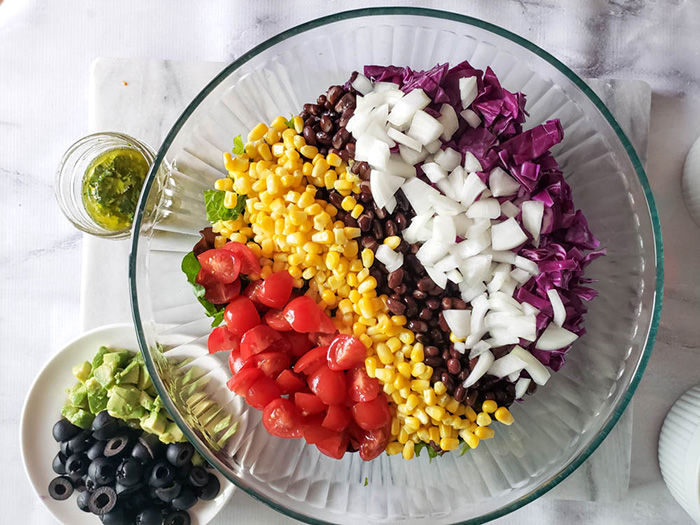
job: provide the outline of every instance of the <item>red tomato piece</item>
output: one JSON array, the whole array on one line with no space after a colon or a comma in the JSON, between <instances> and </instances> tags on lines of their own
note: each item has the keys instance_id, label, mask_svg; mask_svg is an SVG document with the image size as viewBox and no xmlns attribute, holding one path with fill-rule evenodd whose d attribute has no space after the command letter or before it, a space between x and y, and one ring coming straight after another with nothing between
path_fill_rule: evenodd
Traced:
<instances>
[{"instance_id":1,"label":"red tomato piece","mask_svg":"<svg viewBox=\"0 0 700 525\"><path fill-rule=\"evenodd\" d=\"M345 374L344 372L331 370L324 363L315 370L308 378L308 383L311 390L327 405L340 405L345 401L347 393L347 388Z\"/></svg>"},{"instance_id":2,"label":"red tomato piece","mask_svg":"<svg viewBox=\"0 0 700 525\"><path fill-rule=\"evenodd\" d=\"M284 334L290 345L290 353L292 356L297 358L302 356L308 352L313 346L313 345L306 335L291 331Z\"/></svg>"},{"instance_id":3,"label":"red tomato piece","mask_svg":"<svg viewBox=\"0 0 700 525\"><path fill-rule=\"evenodd\" d=\"M275 310L270 310L264 315L263 322L272 328L278 331L283 332L292 331L292 327L285 318L282 310L277 309Z\"/></svg>"},{"instance_id":4,"label":"red tomato piece","mask_svg":"<svg viewBox=\"0 0 700 525\"><path fill-rule=\"evenodd\" d=\"M284 270L270 275L264 280L258 295L260 302L266 306L273 308L283 308L289 299L292 291L293 283L293 279L287 270Z\"/></svg>"},{"instance_id":5,"label":"red tomato piece","mask_svg":"<svg viewBox=\"0 0 700 525\"><path fill-rule=\"evenodd\" d=\"M364 439L366 432L363 430L351 419L347 429L350 437L350 445L354 451L359 450L360 445Z\"/></svg>"},{"instance_id":6,"label":"red tomato piece","mask_svg":"<svg viewBox=\"0 0 700 525\"><path fill-rule=\"evenodd\" d=\"M245 275L254 274L259 274L261 270L260 264L258 258L250 248L242 243L234 242L229 242L224 245L222 249L231 251L236 259L240 262L240 272Z\"/></svg>"},{"instance_id":7,"label":"red tomato piece","mask_svg":"<svg viewBox=\"0 0 700 525\"><path fill-rule=\"evenodd\" d=\"M365 461L369 461L377 457L385 450L389 440L390 434L389 426L385 426L378 429L368 431L361 443L359 449L360 457Z\"/></svg>"},{"instance_id":8,"label":"red tomato piece","mask_svg":"<svg viewBox=\"0 0 700 525\"><path fill-rule=\"evenodd\" d=\"M320 423L314 423L307 423L304 427L303 431L305 440L310 444L315 444L331 438L339 433L323 427Z\"/></svg>"},{"instance_id":9,"label":"red tomato piece","mask_svg":"<svg viewBox=\"0 0 700 525\"><path fill-rule=\"evenodd\" d=\"M263 410L268 403L281 397L281 390L274 380L273 380L263 375L254 382L253 382L245 396L247 403L254 408L261 410Z\"/></svg>"},{"instance_id":10,"label":"red tomato piece","mask_svg":"<svg viewBox=\"0 0 700 525\"><path fill-rule=\"evenodd\" d=\"M266 376L274 380L280 375L282 371L287 371L290 365L291 360L289 355L285 353L275 352L264 352L253 355L252 359L257 367L262 370Z\"/></svg>"},{"instance_id":11,"label":"red tomato piece","mask_svg":"<svg viewBox=\"0 0 700 525\"><path fill-rule=\"evenodd\" d=\"M253 367L241 370L235 375L227 381L227 385L230 390L241 396L245 396L248 392L253 383L260 379L264 378L263 372L257 368L251 368Z\"/></svg>"},{"instance_id":12,"label":"red tomato piece","mask_svg":"<svg viewBox=\"0 0 700 525\"><path fill-rule=\"evenodd\" d=\"M331 334L319 332L313 332L308 334L309 339L314 343L314 346L328 346L332 343L335 338L336 332Z\"/></svg>"},{"instance_id":13,"label":"red tomato piece","mask_svg":"<svg viewBox=\"0 0 700 525\"><path fill-rule=\"evenodd\" d=\"M317 332L330 333L335 333L336 329L331 320L321 309L314 300L307 296L302 296L291 301L284 309L284 316L295 331L303 333Z\"/></svg>"},{"instance_id":14,"label":"red tomato piece","mask_svg":"<svg viewBox=\"0 0 700 525\"><path fill-rule=\"evenodd\" d=\"M220 326L213 329L208 338L208 350L210 354L228 350L237 349L240 345L240 338L232 333L224 326Z\"/></svg>"},{"instance_id":15,"label":"red tomato piece","mask_svg":"<svg viewBox=\"0 0 700 525\"><path fill-rule=\"evenodd\" d=\"M391 415L387 401L384 396L379 396L371 401L357 403L352 408L352 412L353 418L359 427L366 431L375 430L391 423Z\"/></svg>"},{"instance_id":16,"label":"red tomato piece","mask_svg":"<svg viewBox=\"0 0 700 525\"><path fill-rule=\"evenodd\" d=\"M346 432L341 433L336 433L332 436L326 438L317 443L316 446L321 453L329 457L336 459L342 459L347 449L349 438Z\"/></svg>"},{"instance_id":17,"label":"red tomato piece","mask_svg":"<svg viewBox=\"0 0 700 525\"><path fill-rule=\"evenodd\" d=\"M375 378L370 378L367 374L364 366L351 369L347 372L348 394L349 398L354 402L366 402L371 401L379 396L380 388L379 381Z\"/></svg>"},{"instance_id":18,"label":"red tomato piece","mask_svg":"<svg viewBox=\"0 0 700 525\"><path fill-rule=\"evenodd\" d=\"M242 296L237 297L226 306L224 314L224 320L229 331L235 335L242 336L249 330L260 324L260 317L255 306L249 298Z\"/></svg>"},{"instance_id":19,"label":"red tomato piece","mask_svg":"<svg viewBox=\"0 0 700 525\"><path fill-rule=\"evenodd\" d=\"M325 411L327 407L320 398L310 393L298 392L294 394L294 402L304 416L320 414Z\"/></svg>"},{"instance_id":20,"label":"red tomato piece","mask_svg":"<svg viewBox=\"0 0 700 525\"><path fill-rule=\"evenodd\" d=\"M198 282L204 286L205 290L204 298L213 304L226 304L228 303L240 294L241 284L238 278L234 282L226 284L215 281L208 281L205 277L204 282L200 282L198 277Z\"/></svg>"},{"instance_id":21,"label":"red tomato piece","mask_svg":"<svg viewBox=\"0 0 700 525\"><path fill-rule=\"evenodd\" d=\"M328 367L332 370L348 370L352 368L362 366L367 355L367 351L365 345L359 340L353 336L342 334L338 334L331 343L328 352Z\"/></svg>"},{"instance_id":22,"label":"red tomato piece","mask_svg":"<svg viewBox=\"0 0 700 525\"><path fill-rule=\"evenodd\" d=\"M339 432L344 431L350 423L351 419L351 414L349 409L341 405L336 405L332 406L329 406L327 414L322 424L323 427Z\"/></svg>"},{"instance_id":23,"label":"red tomato piece","mask_svg":"<svg viewBox=\"0 0 700 525\"><path fill-rule=\"evenodd\" d=\"M303 437L302 418L301 414L298 409L291 401L282 398L278 398L267 404L263 410L262 421L265 428L272 435L284 438L298 438Z\"/></svg>"},{"instance_id":24,"label":"red tomato piece","mask_svg":"<svg viewBox=\"0 0 700 525\"><path fill-rule=\"evenodd\" d=\"M205 275L216 281L226 284L232 283L237 279L241 269L241 263L239 259L235 257L233 253L227 250L221 249L210 249L200 254L197 258Z\"/></svg>"},{"instance_id":25,"label":"red tomato piece","mask_svg":"<svg viewBox=\"0 0 700 525\"><path fill-rule=\"evenodd\" d=\"M291 370L283 370L276 379L277 384L281 389L283 394L292 394L305 389L306 383L295 373Z\"/></svg>"},{"instance_id":26,"label":"red tomato piece","mask_svg":"<svg viewBox=\"0 0 700 525\"><path fill-rule=\"evenodd\" d=\"M245 360L241 358L240 354L240 350L237 348L231 350L228 361L232 376L244 369L253 367L255 365L249 360Z\"/></svg>"},{"instance_id":27,"label":"red tomato piece","mask_svg":"<svg viewBox=\"0 0 700 525\"><path fill-rule=\"evenodd\" d=\"M258 311L264 312L267 308L259 300L259 292L262 286L263 281L260 280L250 282L243 292L242 295L250 299L253 303Z\"/></svg>"},{"instance_id":28,"label":"red tomato piece","mask_svg":"<svg viewBox=\"0 0 700 525\"><path fill-rule=\"evenodd\" d=\"M299 359L294 366L294 371L298 373L303 373L307 375L310 375L317 369L326 363L328 347L319 347L308 351L303 355Z\"/></svg>"},{"instance_id":29,"label":"red tomato piece","mask_svg":"<svg viewBox=\"0 0 700 525\"><path fill-rule=\"evenodd\" d=\"M260 324L246 331L241 340L240 348L242 358L247 359L256 354L267 351L276 352L283 352L289 350L289 343L279 333L268 326Z\"/></svg>"}]
</instances>

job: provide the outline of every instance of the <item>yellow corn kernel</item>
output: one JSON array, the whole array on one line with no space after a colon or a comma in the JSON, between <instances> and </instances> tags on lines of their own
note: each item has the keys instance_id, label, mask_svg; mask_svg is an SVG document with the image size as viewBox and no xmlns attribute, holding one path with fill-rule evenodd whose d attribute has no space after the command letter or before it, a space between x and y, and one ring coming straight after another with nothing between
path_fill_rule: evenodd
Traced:
<instances>
[{"instance_id":1,"label":"yellow corn kernel","mask_svg":"<svg viewBox=\"0 0 700 525\"><path fill-rule=\"evenodd\" d=\"M347 196L342 200L341 204L341 208L346 211L350 211L353 209L356 204L356 200L351 196Z\"/></svg>"},{"instance_id":2,"label":"yellow corn kernel","mask_svg":"<svg viewBox=\"0 0 700 525\"><path fill-rule=\"evenodd\" d=\"M248 135L248 141L253 142L263 138L267 131L268 131L268 127L263 123L259 123L252 129Z\"/></svg>"},{"instance_id":3,"label":"yellow corn kernel","mask_svg":"<svg viewBox=\"0 0 700 525\"><path fill-rule=\"evenodd\" d=\"M376 346L376 352L377 356L382 363L386 365L392 364L394 359L393 358L393 354L388 346L383 343L381 343Z\"/></svg>"},{"instance_id":4,"label":"yellow corn kernel","mask_svg":"<svg viewBox=\"0 0 700 525\"><path fill-rule=\"evenodd\" d=\"M495 433L493 429L486 427L477 427L474 431L474 435L481 440L490 439L494 437Z\"/></svg>"},{"instance_id":5,"label":"yellow corn kernel","mask_svg":"<svg viewBox=\"0 0 700 525\"><path fill-rule=\"evenodd\" d=\"M409 435L406 430L402 428L399 433L397 438L399 443L404 444L408 442L409 442Z\"/></svg>"},{"instance_id":6,"label":"yellow corn kernel","mask_svg":"<svg viewBox=\"0 0 700 525\"><path fill-rule=\"evenodd\" d=\"M467 406L465 409L465 415L469 421L474 422L475 422L477 418L477 414L476 413L472 407Z\"/></svg>"},{"instance_id":7,"label":"yellow corn kernel","mask_svg":"<svg viewBox=\"0 0 700 525\"><path fill-rule=\"evenodd\" d=\"M410 388L410 384L409 380L398 373L395 373L395 376L393 384L397 391L400 391L406 388Z\"/></svg>"},{"instance_id":8,"label":"yellow corn kernel","mask_svg":"<svg viewBox=\"0 0 700 525\"><path fill-rule=\"evenodd\" d=\"M257 147L257 151L259 155L263 160L267 161L271 161L273 157L269 145L265 142L260 142Z\"/></svg>"},{"instance_id":9,"label":"yellow corn kernel","mask_svg":"<svg viewBox=\"0 0 700 525\"><path fill-rule=\"evenodd\" d=\"M352 209L350 214L352 218L356 219L360 217L364 210L363 206L359 204L356 204Z\"/></svg>"},{"instance_id":10,"label":"yellow corn kernel","mask_svg":"<svg viewBox=\"0 0 700 525\"><path fill-rule=\"evenodd\" d=\"M397 365L397 370L401 376L405 377L406 379L410 379L410 366L407 362L402 362Z\"/></svg>"},{"instance_id":11,"label":"yellow corn kernel","mask_svg":"<svg viewBox=\"0 0 700 525\"><path fill-rule=\"evenodd\" d=\"M411 382L411 389L414 391L418 392L422 392L428 388L430 388L430 382L427 380L423 380L417 379L412 381Z\"/></svg>"},{"instance_id":12,"label":"yellow corn kernel","mask_svg":"<svg viewBox=\"0 0 700 525\"><path fill-rule=\"evenodd\" d=\"M230 235L229 240L235 242L242 243L240 244L245 244L248 240L246 236L239 232Z\"/></svg>"},{"instance_id":13,"label":"yellow corn kernel","mask_svg":"<svg viewBox=\"0 0 700 525\"><path fill-rule=\"evenodd\" d=\"M317 242L323 244L330 244L333 240L333 233L329 231L322 231L324 232L313 233L311 239L313 242Z\"/></svg>"},{"instance_id":14,"label":"yellow corn kernel","mask_svg":"<svg viewBox=\"0 0 700 525\"><path fill-rule=\"evenodd\" d=\"M345 236L348 239L355 239L361 236L362 232L360 228L356 227L345 227L343 228Z\"/></svg>"},{"instance_id":15,"label":"yellow corn kernel","mask_svg":"<svg viewBox=\"0 0 700 525\"><path fill-rule=\"evenodd\" d=\"M368 278L370 275L369 271L367 268L363 268L362 270L358 272L358 281L361 282Z\"/></svg>"},{"instance_id":16,"label":"yellow corn kernel","mask_svg":"<svg viewBox=\"0 0 700 525\"><path fill-rule=\"evenodd\" d=\"M437 401L437 398L433 389L430 388L423 391L423 397L426 405L430 406L432 405L436 405ZM434 418L437 419L439 418Z\"/></svg>"},{"instance_id":17,"label":"yellow corn kernel","mask_svg":"<svg viewBox=\"0 0 700 525\"><path fill-rule=\"evenodd\" d=\"M430 435L428 429L424 427L422 427L415 433L417 434L420 441L426 442L426 443L430 441Z\"/></svg>"},{"instance_id":18,"label":"yellow corn kernel","mask_svg":"<svg viewBox=\"0 0 700 525\"><path fill-rule=\"evenodd\" d=\"M264 266L261 270L260 274L262 279L266 279L270 275L273 273L272 268L271 266Z\"/></svg>"},{"instance_id":19,"label":"yellow corn kernel","mask_svg":"<svg viewBox=\"0 0 700 525\"><path fill-rule=\"evenodd\" d=\"M273 143L271 150L271 152L273 156L278 158L283 157L284 153L284 147L283 143L279 142L278 142L274 144Z\"/></svg>"},{"instance_id":20,"label":"yellow corn kernel","mask_svg":"<svg viewBox=\"0 0 700 525\"><path fill-rule=\"evenodd\" d=\"M412 367L412 374L414 377L418 377L426 371L426 365L422 362L417 362L419 363L414 363Z\"/></svg>"},{"instance_id":21,"label":"yellow corn kernel","mask_svg":"<svg viewBox=\"0 0 700 525\"><path fill-rule=\"evenodd\" d=\"M338 155L334 153L331 153L327 155L326 159L329 164L334 167L337 167L341 165L342 161L342 160Z\"/></svg>"},{"instance_id":22,"label":"yellow corn kernel","mask_svg":"<svg viewBox=\"0 0 700 525\"><path fill-rule=\"evenodd\" d=\"M368 348L371 348L373 345L373 341L369 335L365 333L366 334L362 334L359 338L362 343Z\"/></svg>"},{"instance_id":23,"label":"yellow corn kernel","mask_svg":"<svg viewBox=\"0 0 700 525\"><path fill-rule=\"evenodd\" d=\"M404 445L403 447L402 454L403 459L408 460L410 460L414 458L415 454L415 445L413 441L407 441Z\"/></svg>"},{"instance_id":24,"label":"yellow corn kernel","mask_svg":"<svg viewBox=\"0 0 700 525\"><path fill-rule=\"evenodd\" d=\"M396 337L392 337L387 340L387 344L393 353L394 353L398 352L401 348L401 344L400 340Z\"/></svg>"},{"instance_id":25,"label":"yellow corn kernel","mask_svg":"<svg viewBox=\"0 0 700 525\"><path fill-rule=\"evenodd\" d=\"M375 357L371 356L372 357L367 357L365 360L365 366L367 374L371 377L375 377L375 373L377 369L378 365L377 359Z\"/></svg>"},{"instance_id":26,"label":"yellow corn kernel","mask_svg":"<svg viewBox=\"0 0 700 525\"><path fill-rule=\"evenodd\" d=\"M495 416L496 420L505 425L510 426L514 421L514 419L508 408L504 407L499 407L495 412Z\"/></svg>"},{"instance_id":27,"label":"yellow corn kernel","mask_svg":"<svg viewBox=\"0 0 700 525\"><path fill-rule=\"evenodd\" d=\"M447 389L446 388L445 384L440 381L439 381L434 384L434 388L435 392L437 395L441 395L445 394Z\"/></svg>"},{"instance_id":28,"label":"yellow corn kernel","mask_svg":"<svg viewBox=\"0 0 700 525\"><path fill-rule=\"evenodd\" d=\"M441 437L440 439L439 427L435 426L433 426L429 428L429 441L432 441L436 443L436 444L440 442Z\"/></svg>"},{"instance_id":29,"label":"yellow corn kernel","mask_svg":"<svg viewBox=\"0 0 700 525\"><path fill-rule=\"evenodd\" d=\"M358 287L358 293L364 294L372 290L376 290L377 282L373 276L369 276L361 282L361 283Z\"/></svg>"},{"instance_id":30,"label":"yellow corn kernel","mask_svg":"<svg viewBox=\"0 0 700 525\"><path fill-rule=\"evenodd\" d=\"M445 407L450 400L451 399L449 395L447 394L443 394L438 397L438 405L442 407Z\"/></svg>"},{"instance_id":31,"label":"yellow corn kernel","mask_svg":"<svg viewBox=\"0 0 700 525\"><path fill-rule=\"evenodd\" d=\"M305 145L298 149L302 155L307 158L311 159L318 154L318 149L314 146L309 145ZM309 173L303 173L306 175L311 175L313 168L313 164L308 164L309 168L306 169L307 164L304 164L303 170L308 169Z\"/></svg>"},{"instance_id":32,"label":"yellow corn kernel","mask_svg":"<svg viewBox=\"0 0 700 525\"><path fill-rule=\"evenodd\" d=\"M405 427L414 431L418 429L420 427L421 423L416 417L410 416L405 419Z\"/></svg>"},{"instance_id":33,"label":"yellow corn kernel","mask_svg":"<svg viewBox=\"0 0 700 525\"><path fill-rule=\"evenodd\" d=\"M480 439L471 432L467 430L460 430L459 435L471 449L475 449L478 446Z\"/></svg>"},{"instance_id":34,"label":"yellow corn kernel","mask_svg":"<svg viewBox=\"0 0 700 525\"><path fill-rule=\"evenodd\" d=\"M407 409L411 412L417 408L420 402L420 400L418 396L414 394L410 394L407 398L406 401L406 405Z\"/></svg>"},{"instance_id":35,"label":"yellow corn kernel","mask_svg":"<svg viewBox=\"0 0 700 525\"><path fill-rule=\"evenodd\" d=\"M436 421L442 421L446 413L444 408L437 406L427 406L425 409L426 414Z\"/></svg>"},{"instance_id":36,"label":"yellow corn kernel","mask_svg":"<svg viewBox=\"0 0 700 525\"><path fill-rule=\"evenodd\" d=\"M222 179L218 179L215 183L215 189L219 190L220 191L232 191L233 189L233 180L229 178L226 178Z\"/></svg>"},{"instance_id":37,"label":"yellow corn kernel","mask_svg":"<svg viewBox=\"0 0 700 525\"><path fill-rule=\"evenodd\" d=\"M460 404L460 403L453 398L451 398L445 406L446 410L451 413L454 414L459 410Z\"/></svg>"},{"instance_id":38,"label":"yellow corn kernel","mask_svg":"<svg viewBox=\"0 0 700 525\"><path fill-rule=\"evenodd\" d=\"M294 116L292 120L294 129L297 133L302 133L304 125L303 119L300 116L296 115L298 116Z\"/></svg>"},{"instance_id":39,"label":"yellow corn kernel","mask_svg":"<svg viewBox=\"0 0 700 525\"><path fill-rule=\"evenodd\" d=\"M391 368L377 368L375 373L375 377L380 381L384 383L392 383L395 378L395 371Z\"/></svg>"},{"instance_id":40,"label":"yellow corn kernel","mask_svg":"<svg viewBox=\"0 0 700 525\"><path fill-rule=\"evenodd\" d=\"M452 343L463 342L464 340L457 337L454 333L450 332L450 334L449 338Z\"/></svg>"},{"instance_id":41,"label":"yellow corn kernel","mask_svg":"<svg viewBox=\"0 0 700 525\"><path fill-rule=\"evenodd\" d=\"M477 415L477 417L476 422L478 426L483 427L485 427L491 424L492 420L490 416L486 412L482 412Z\"/></svg>"},{"instance_id":42,"label":"yellow corn kernel","mask_svg":"<svg viewBox=\"0 0 700 525\"><path fill-rule=\"evenodd\" d=\"M491 414L489 413L494 413L498 409L498 405L496 401L492 400L487 400L483 402L482 407L482 411Z\"/></svg>"},{"instance_id":43,"label":"yellow corn kernel","mask_svg":"<svg viewBox=\"0 0 700 525\"><path fill-rule=\"evenodd\" d=\"M227 208L232 209L236 207L237 206L238 196L235 192L227 191L224 196L224 206Z\"/></svg>"},{"instance_id":44,"label":"yellow corn kernel","mask_svg":"<svg viewBox=\"0 0 700 525\"><path fill-rule=\"evenodd\" d=\"M405 344L405 345L409 345L413 343L415 339L415 335L409 330L402 330L398 336L401 342Z\"/></svg>"},{"instance_id":45,"label":"yellow corn kernel","mask_svg":"<svg viewBox=\"0 0 700 525\"><path fill-rule=\"evenodd\" d=\"M386 448L386 452L388 456L394 455L398 455L396 454L402 453L403 449L404 446L399 443L400 442L395 441L388 443L388 444Z\"/></svg>"},{"instance_id":46,"label":"yellow corn kernel","mask_svg":"<svg viewBox=\"0 0 700 525\"><path fill-rule=\"evenodd\" d=\"M442 438L439 443L442 450L448 451L457 449L459 445L459 440L455 438Z\"/></svg>"},{"instance_id":47,"label":"yellow corn kernel","mask_svg":"<svg viewBox=\"0 0 700 525\"><path fill-rule=\"evenodd\" d=\"M217 236L215 239L214 244L215 244L215 248L221 248L226 244L227 240L225 237L221 236Z\"/></svg>"},{"instance_id":48,"label":"yellow corn kernel","mask_svg":"<svg viewBox=\"0 0 700 525\"><path fill-rule=\"evenodd\" d=\"M410 358L411 361L416 364L424 362L424 348L422 344L417 344L413 346L411 351Z\"/></svg>"},{"instance_id":49,"label":"yellow corn kernel","mask_svg":"<svg viewBox=\"0 0 700 525\"><path fill-rule=\"evenodd\" d=\"M332 270L338 267L340 260L340 255L336 252L331 251L327 254L325 259L325 263L327 268Z\"/></svg>"},{"instance_id":50,"label":"yellow corn kernel","mask_svg":"<svg viewBox=\"0 0 700 525\"><path fill-rule=\"evenodd\" d=\"M281 133L283 130L287 129L287 123L286 125L287 120L285 117L281 116L277 116L271 123L271 127Z\"/></svg>"},{"instance_id":51,"label":"yellow corn kernel","mask_svg":"<svg viewBox=\"0 0 700 525\"><path fill-rule=\"evenodd\" d=\"M353 186L352 182L348 180L339 180L334 183L334 188L340 192L348 192L352 190L352 186Z\"/></svg>"},{"instance_id":52,"label":"yellow corn kernel","mask_svg":"<svg viewBox=\"0 0 700 525\"><path fill-rule=\"evenodd\" d=\"M372 250L368 248L366 248L362 250L361 255L362 262L365 268L370 268L372 265L374 261L374 254Z\"/></svg>"},{"instance_id":53,"label":"yellow corn kernel","mask_svg":"<svg viewBox=\"0 0 700 525\"><path fill-rule=\"evenodd\" d=\"M386 237L383 242L384 244L388 246L393 250L395 250L399 245L401 241L401 238L397 236L389 236L391 237Z\"/></svg>"},{"instance_id":54,"label":"yellow corn kernel","mask_svg":"<svg viewBox=\"0 0 700 525\"><path fill-rule=\"evenodd\" d=\"M423 409L419 408L417 408L414 412L414 416L420 420L423 425L428 425L429 423L429 417Z\"/></svg>"},{"instance_id":55,"label":"yellow corn kernel","mask_svg":"<svg viewBox=\"0 0 700 525\"><path fill-rule=\"evenodd\" d=\"M294 146L297 150L299 150L306 145L306 141L303 136L299 135L295 135L292 139L292 142Z\"/></svg>"}]
</instances>

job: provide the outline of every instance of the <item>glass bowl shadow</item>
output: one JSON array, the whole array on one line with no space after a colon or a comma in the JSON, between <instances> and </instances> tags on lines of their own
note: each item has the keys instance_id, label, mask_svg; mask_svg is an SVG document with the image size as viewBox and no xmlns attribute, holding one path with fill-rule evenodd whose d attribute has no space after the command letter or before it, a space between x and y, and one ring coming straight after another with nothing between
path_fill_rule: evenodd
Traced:
<instances>
[{"instance_id":1,"label":"glass bowl shadow","mask_svg":"<svg viewBox=\"0 0 700 525\"><path fill-rule=\"evenodd\" d=\"M481 20L439 11L410 8L378 8L346 12L305 23L268 40L229 65L191 103L169 133L159 151L141 200L135 224L129 270L133 314L141 347L156 386L169 411L199 451L234 484L280 512L310 523L402 522L407 523L481 523L509 513L547 492L568 476L599 446L626 408L638 384L651 353L660 314L663 279L663 255L659 223L650 188L638 155L608 109L578 76L552 56L521 37ZM298 112L331 85L342 83L365 64L396 64L424 70L440 62L458 63L464 60L479 68L491 67L507 89L527 94L528 128L553 118L561 119L566 138L553 150L573 190L575 205L585 212L591 228L609 254L593 263L587 275L597 280L598 298L591 303L586 322L587 334L575 343L562 370L533 396L513 407L516 424L498 427L495 438L462 456L454 452L430 462L426 454L411 461L385 456L366 463L352 453L339 462L326 457L300 440L285 440L269 436L261 425L259 411L250 409L224 386L229 374L225 356L208 355L206 343L210 325L180 269L180 261L199 239L198 231L207 225L202 192L225 174L221 153L231 150L233 137L246 132L256 124ZM224 439L228 423L236 420L237 430L229 439ZM154 185L160 165L168 166L165 178Z\"/></svg>"}]
</instances>

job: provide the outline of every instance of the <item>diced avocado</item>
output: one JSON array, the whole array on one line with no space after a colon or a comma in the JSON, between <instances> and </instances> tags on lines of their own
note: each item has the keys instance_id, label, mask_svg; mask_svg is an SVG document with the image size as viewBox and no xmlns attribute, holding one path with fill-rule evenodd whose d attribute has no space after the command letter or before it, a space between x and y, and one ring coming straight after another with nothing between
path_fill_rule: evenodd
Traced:
<instances>
[{"instance_id":1,"label":"diced avocado","mask_svg":"<svg viewBox=\"0 0 700 525\"><path fill-rule=\"evenodd\" d=\"M76 383L73 387L68 390L68 396L70 404L75 407L82 408L88 410L87 397L87 390L83 383Z\"/></svg>"},{"instance_id":2,"label":"diced avocado","mask_svg":"<svg viewBox=\"0 0 700 525\"><path fill-rule=\"evenodd\" d=\"M140 396L141 392L136 388L130 385L117 385L111 389L107 406L107 410L112 413L117 417L124 419L130 419L139 418L146 414L140 404Z\"/></svg>"},{"instance_id":3,"label":"diced avocado","mask_svg":"<svg viewBox=\"0 0 700 525\"><path fill-rule=\"evenodd\" d=\"M111 390L111 395L117 395L121 397L132 407L139 405L141 391L134 386L130 385L115 385Z\"/></svg>"},{"instance_id":4,"label":"diced avocado","mask_svg":"<svg viewBox=\"0 0 700 525\"><path fill-rule=\"evenodd\" d=\"M142 390L140 394L139 404L144 408L150 412L154 409L154 400L149 394Z\"/></svg>"},{"instance_id":5,"label":"diced avocado","mask_svg":"<svg viewBox=\"0 0 700 525\"><path fill-rule=\"evenodd\" d=\"M93 370L93 375L95 379L99 382L102 387L109 389L114 385L114 378L116 370L114 367L114 365L107 361Z\"/></svg>"},{"instance_id":6,"label":"diced avocado","mask_svg":"<svg viewBox=\"0 0 700 525\"><path fill-rule=\"evenodd\" d=\"M62 415L68 420L75 425L81 428L85 429L90 427L95 416L89 412L82 409L66 405L62 410Z\"/></svg>"},{"instance_id":7,"label":"diced avocado","mask_svg":"<svg viewBox=\"0 0 700 525\"><path fill-rule=\"evenodd\" d=\"M109 352L109 348L105 346L103 346L99 348L92 361L92 368L93 370L98 367L103 363L103 358L106 353Z\"/></svg>"},{"instance_id":8,"label":"diced avocado","mask_svg":"<svg viewBox=\"0 0 700 525\"><path fill-rule=\"evenodd\" d=\"M193 466L204 466L205 462L204 458L197 452L195 451L194 453L191 461Z\"/></svg>"},{"instance_id":9,"label":"diced avocado","mask_svg":"<svg viewBox=\"0 0 700 525\"><path fill-rule=\"evenodd\" d=\"M168 422L164 415L157 411L153 411L146 417L141 420L141 427L147 432L155 434L159 436L165 432Z\"/></svg>"},{"instance_id":10,"label":"diced avocado","mask_svg":"<svg viewBox=\"0 0 700 525\"><path fill-rule=\"evenodd\" d=\"M106 409L107 408L108 396L107 391L101 388L100 390L93 392L88 391L87 400L88 398L88 405L91 413L96 414Z\"/></svg>"},{"instance_id":11,"label":"diced avocado","mask_svg":"<svg viewBox=\"0 0 700 525\"><path fill-rule=\"evenodd\" d=\"M125 399L120 396L113 391L112 391L108 398L106 407L110 414L120 419L130 419L128 417L132 410L132 408Z\"/></svg>"},{"instance_id":12,"label":"diced avocado","mask_svg":"<svg viewBox=\"0 0 700 525\"><path fill-rule=\"evenodd\" d=\"M100 383L93 377L89 377L84 383L87 390L88 394L93 393L104 392L106 396L106 392Z\"/></svg>"},{"instance_id":13,"label":"diced avocado","mask_svg":"<svg viewBox=\"0 0 700 525\"><path fill-rule=\"evenodd\" d=\"M158 411L162 408L164 408L164 405L159 395L156 395L154 399L152 411Z\"/></svg>"},{"instance_id":14,"label":"diced avocado","mask_svg":"<svg viewBox=\"0 0 700 525\"><path fill-rule=\"evenodd\" d=\"M150 412L150 411L139 405L135 407L132 411L130 415L130 419L133 420L139 420L140 422L140 419L147 416Z\"/></svg>"},{"instance_id":15,"label":"diced avocado","mask_svg":"<svg viewBox=\"0 0 700 525\"><path fill-rule=\"evenodd\" d=\"M131 352L127 350L116 350L105 354L103 358L103 363L113 363L115 366L115 368L125 368L129 362L132 356Z\"/></svg>"},{"instance_id":16,"label":"diced avocado","mask_svg":"<svg viewBox=\"0 0 700 525\"><path fill-rule=\"evenodd\" d=\"M92 366L90 362L87 361L75 366L72 371L74 377L83 383L90 378L92 370Z\"/></svg>"},{"instance_id":17,"label":"diced avocado","mask_svg":"<svg viewBox=\"0 0 700 525\"><path fill-rule=\"evenodd\" d=\"M125 368L116 374L115 378L115 382L119 385L124 384L132 384L136 385L139 383L140 373L140 364L135 360L130 361Z\"/></svg>"},{"instance_id":18,"label":"diced avocado","mask_svg":"<svg viewBox=\"0 0 700 525\"><path fill-rule=\"evenodd\" d=\"M166 430L160 437L160 440L165 443L172 443L184 441L185 439L184 435L177 425L173 421L167 425Z\"/></svg>"}]
</instances>

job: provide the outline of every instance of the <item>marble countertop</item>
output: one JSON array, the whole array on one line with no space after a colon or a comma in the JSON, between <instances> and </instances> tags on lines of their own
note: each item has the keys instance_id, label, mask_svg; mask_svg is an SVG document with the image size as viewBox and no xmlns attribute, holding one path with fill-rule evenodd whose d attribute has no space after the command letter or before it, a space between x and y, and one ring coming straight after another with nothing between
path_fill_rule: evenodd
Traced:
<instances>
[{"instance_id":1,"label":"marble countertop","mask_svg":"<svg viewBox=\"0 0 700 525\"><path fill-rule=\"evenodd\" d=\"M53 198L53 171L64 149L87 132L89 67L94 59L102 56L227 62L282 30L333 11L375 5L355 0L249 1L209 0L205 2L124 0L117 5L74 0L51 3L32 0L6 0L0 4L0 173L5 189L0 195L0 216L4 227L0 242L0 282L3 288L0 316L4 364L0 367L0 459L5 471L0 478L0 506L11 523L49 524L53 522L30 488L22 470L17 433L21 402L32 380L48 356L80 331L79 316L82 236L62 216ZM700 345L695 341L700 304L700 230L692 223L680 197L680 174L686 152L700 132L700 36L693 26L700 17L700 2L623 0L558 3L554 0L492 0L488 2L382 2L440 8L482 18L529 38L586 76L645 80L652 86L652 107L647 169L661 217L666 261L664 308L655 350L635 398L630 487L626 498L610 503L542 499L503 519L502 523L556 523L574 521L586 523L692 523L668 493L661 479L656 456L658 433L668 408L682 392L700 380ZM289 522L262 505L247 505L243 514L229 508L220 523Z\"/></svg>"}]
</instances>

